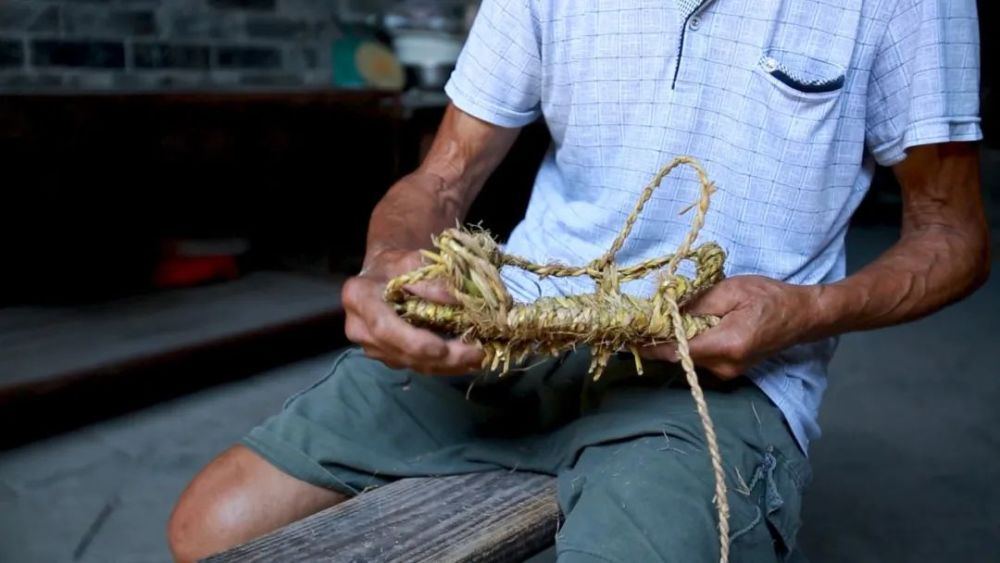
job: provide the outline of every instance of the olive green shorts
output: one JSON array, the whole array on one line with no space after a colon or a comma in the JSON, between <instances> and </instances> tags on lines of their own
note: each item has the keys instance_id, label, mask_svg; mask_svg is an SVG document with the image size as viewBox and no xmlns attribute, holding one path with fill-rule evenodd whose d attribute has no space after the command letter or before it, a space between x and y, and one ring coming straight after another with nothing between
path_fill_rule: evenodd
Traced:
<instances>
[{"instance_id":1,"label":"olive green shorts","mask_svg":"<svg viewBox=\"0 0 1000 563\"><path fill-rule=\"evenodd\" d=\"M587 351L571 352L497 379L495 375L458 378L431 377L404 370L393 370L352 348L339 356L326 376L288 400L281 411L250 432L242 442L282 471L310 483L353 495L403 477L443 475L503 469L537 472L558 476L558 498L565 520L555 539L559 561L682 562L716 561L718 555L713 476L701 424L682 374L673 364L647 362L645 375L637 378L631 357L614 357L603 377L595 383L585 374L591 357ZM705 390L724 462L729 494L732 562L804 560L796 544L802 492L810 476L809 466L779 411L751 381L742 379Z\"/></svg>"}]
</instances>

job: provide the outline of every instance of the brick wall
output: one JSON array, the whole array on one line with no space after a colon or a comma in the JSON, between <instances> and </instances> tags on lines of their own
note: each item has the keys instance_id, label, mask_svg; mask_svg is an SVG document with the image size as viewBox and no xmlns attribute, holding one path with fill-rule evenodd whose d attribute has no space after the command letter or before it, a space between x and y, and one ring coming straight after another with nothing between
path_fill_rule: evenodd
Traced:
<instances>
[{"instance_id":1,"label":"brick wall","mask_svg":"<svg viewBox=\"0 0 1000 563\"><path fill-rule=\"evenodd\" d=\"M331 84L330 44L338 35L338 16L358 17L359 10L378 3L372 0L0 0L0 91L77 90L144 90L319 86Z\"/></svg>"}]
</instances>

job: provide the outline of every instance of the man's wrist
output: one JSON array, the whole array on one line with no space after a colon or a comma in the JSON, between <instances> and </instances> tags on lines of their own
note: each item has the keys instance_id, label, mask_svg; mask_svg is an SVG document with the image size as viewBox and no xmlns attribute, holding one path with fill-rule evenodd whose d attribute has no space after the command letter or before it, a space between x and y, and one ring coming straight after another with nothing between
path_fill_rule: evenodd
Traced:
<instances>
[{"instance_id":1,"label":"man's wrist","mask_svg":"<svg viewBox=\"0 0 1000 563\"><path fill-rule=\"evenodd\" d=\"M414 252L414 249L404 249L389 245L379 245L368 251L362 263L362 268L358 275L361 277L367 276L372 277L378 277L386 273L385 270L387 265L395 262L405 255Z\"/></svg>"},{"instance_id":2,"label":"man's wrist","mask_svg":"<svg viewBox=\"0 0 1000 563\"><path fill-rule=\"evenodd\" d=\"M849 316L850 312L843 289L833 284L818 284L809 287L810 294L808 312L809 317L807 334L809 340L814 341L833 336L843 332L842 328L845 320Z\"/></svg>"}]
</instances>

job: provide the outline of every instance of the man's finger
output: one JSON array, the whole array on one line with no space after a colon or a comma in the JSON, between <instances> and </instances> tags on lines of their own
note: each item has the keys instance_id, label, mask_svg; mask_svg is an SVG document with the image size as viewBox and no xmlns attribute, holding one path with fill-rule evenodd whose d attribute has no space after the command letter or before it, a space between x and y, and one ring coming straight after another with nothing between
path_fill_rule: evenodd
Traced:
<instances>
[{"instance_id":1,"label":"man's finger","mask_svg":"<svg viewBox=\"0 0 1000 563\"><path fill-rule=\"evenodd\" d=\"M345 321L345 335L349 341L360 345L370 341L371 337L364 322L357 316L352 314L347 314Z\"/></svg>"},{"instance_id":2,"label":"man's finger","mask_svg":"<svg viewBox=\"0 0 1000 563\"><path fill-rule=\"evenodd\" d=\"M376 283L369 283L362 289L367 294L353 299L354 313L362 319L371 337L381 347L398 351L402 354L422 361L443 359L448 352L443 339L429 331L416 328L402 320L392 308L381 299L381 286Z\"/></svg>"},{"instance_id":3,"label":"man's finger","mask_svg":"<svg viewBox=\"0 0 1000 563\"><path fill-rule=\"evenodd\" d=\"M424 281L405 286L406 290L416 296L431 302L445 304L458 304L459 302L443 282L439 281Z\"/></svg>"},{"instance_id":4,"label":"man's finger","mask_svg":"<svg viewBox=\"0 0 1000 563\"><path fill-rule=\"evenodd\" d=\"M345 331L350 341L360 346L369 357L381 361L390 367L397 368L406 367L397 360L402 356L398 350L385 350L383 346L373 337L362 320L354 315L349 315L345 325Z\"/></svg>"},{"instance_id":5,"label":"man's finger","mask_svg":"<svg viewBox=\"0 0 1000 563\"><path fill-rule=\"evenodd\" d=\"M725 283L731 280L725 280L717 285L709 289L686 305L684 309L687 313L699 315L713 315L721 317L740 306L742 299L742 294L734 289L734 285Z\"/></svg>"},{"instance_id":6,"label":"man's finger","mask_svg":"<svg viewBox=\"0 0 1000 563\"><path fill-rule=\"evenodd\" d=\"M689 343L689 349L694 363L708 366L712 364L726 363L727 364L743 362L750 352L750 344L747 340L747 332L738 319L724 317L720 324L706 331L692 339Z\"/></svg>"},{"instance_id":7,"label":"man's finger","mask_svg":"<svg viewBox=\"0 0 1000 563\"><path fill-rule=\"evenodd\" d=\"M678 360L676 343L666 343L661 345L641 347L639 351L641 357L652 360L658 360L676 363Z\"/></svg>"},{"instance_id":8,"label":"man's finger","mask_svg":"<svg viewBox=\"0 0 1000 563\"><path fill-rule=\"evenodd\" d=\"M415 327L400 318L392 308L381 299L382 284L363 278L351 288L351 299L344 301L348 308L348 333L353 341L358 341L378 359L395 367L408 367L424 373L441 375L464 374L479 368L483 358L483 351L476 346L454 339L448 340L428 330ZM420 282L406 288L420 297L434 302L455 303L456 300L441 282Z\"/></svg>"},{"instance_id":9,"label":"man's finger","mask_svg":"<svg viewBox=\"0 0 1000 563\"><path fill-rule=\"evenodd\" d=\"M476 346L455 339L446 341L448 352L447 357L430 363L414 359L415 363L411 364L412 369L424 374L434 376L464 375L480 369L483 357L482 351Z\"/></svg>"},{"instance_id":10,"label":"man's finger","mask_svg":"<svg viewBox=\"0 0 1000 563\"><path fill-rule=\"evenodd\" d=\"M460 369L474 369L481 366L484 356L482 349L475 345L466 343L456 339L447 341L448 353L446 363Z\"/></svg>"},{"instance_id":11,"label":"man's finger","mask_svg":"<svg viewBox=\"0 0 1000 563\"><path fill-rule=\"evenodd\" d=\"M449 352L447 357L443 359L429 362L424 358L406 355L399 351L387 351L375 345L371 349L370 356L381 361L394 368L407 368L426 375L437 376L466 375L480 368L482 361L482 353L477 347L455 340L447 341Z\"/></svg>"},{"instance_id":12,"label":"man's finger","mask_svg":"<svg viewBox=\"0 0 1000 563\"><path fill-rule=\"evenodd\" d=\"M413 327L400 318L393 309L379 299L361 300L353 315L360 320L360 324L365 325L361 329L351 326L355 333L367 337L370 346L378 347L386 353L410 364L434 361L444 358L448 352L444 339L426 330Z\"/></svg>"},{"instance_id":13,"label":"man's finger","mask_svg":"<svg viewBox=\"0 0 1000 563\"><path fill-rule=\"evenodd\" d=\"M369 320L369 329L378 346L396 353L411 364L426 363L442 360L448 355L448 348L444 339L427 330L416 328L402 320L390 309L388 314L380 314Z\"/></svg>"}]
</instances>

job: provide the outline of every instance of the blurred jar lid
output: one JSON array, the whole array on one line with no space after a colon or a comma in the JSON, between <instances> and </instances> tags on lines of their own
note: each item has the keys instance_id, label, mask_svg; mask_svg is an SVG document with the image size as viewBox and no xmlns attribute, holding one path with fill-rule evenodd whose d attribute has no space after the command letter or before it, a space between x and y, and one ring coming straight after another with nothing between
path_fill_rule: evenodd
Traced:
<instances>
[{"instance_id":1,"label":"blurred jar lid","mask_svg":"<svg viewBox=\"0 0 1000 563\"><path fill-rule=\"evenodd\" d=\"M452 65L456 63L462 47L462 39L458 36L437 32L401 30L393 38L393 46L400 62L404 65L417 66Z\"/></svg>"},{"instance_id":2,"label":"blurred jar lid","mask_svg":"<svg viewBox=\"0 0 1000 563\"><path fill-rule=\"evenodd\" d=\"M392 33L405 30L412 31L426 31L453 34L463 34L466 30L466 19L469 6L479 2L449 2L421 0L409 0L398 2L388 9L383 16L382 26L387 32Z\"/></svg>"}]
</instances>

